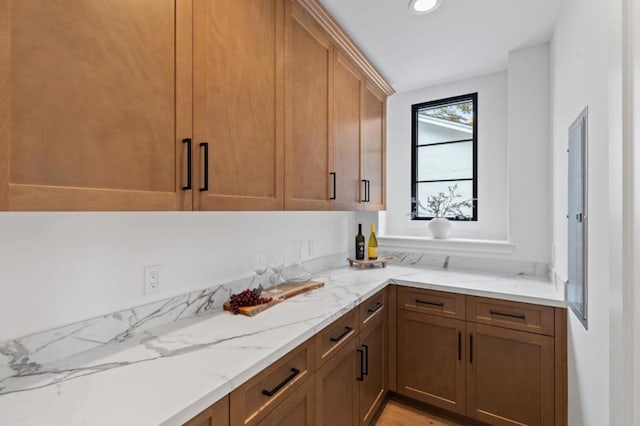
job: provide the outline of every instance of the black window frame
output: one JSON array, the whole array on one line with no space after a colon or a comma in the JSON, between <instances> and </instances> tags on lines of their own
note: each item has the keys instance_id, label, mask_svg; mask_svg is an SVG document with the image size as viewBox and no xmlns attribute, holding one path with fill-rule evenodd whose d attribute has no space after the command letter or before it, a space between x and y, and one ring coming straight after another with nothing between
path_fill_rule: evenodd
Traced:
<instances>
[{"instance_id":1,"label":"black window frame","mask_svg":"<svg viewBox=\"0 0 640 426\"><path fill-rule=\"evenodd\" d=\"M415 104L412 105L411 172L411 220L430 220L434 217L418 217L417 203L418 183L450 182L452 183L472 180L473 196L473 204L472 215L470 219L455 217L447 217L447 219L454 221L478 221L478 166L477 162L478 154L478 92L468 94ZM418 145L418 112L423 109L432 107L443 106L449 104L462 102L465 101L473 101L473 135L472 139L466 139L458 141L450 141L431 144ZM472 141L473 159L473 178L417 181L417 171L418 150L420 146L433 146L457 143L466 143Z\"/></svg>"}]
</instances>

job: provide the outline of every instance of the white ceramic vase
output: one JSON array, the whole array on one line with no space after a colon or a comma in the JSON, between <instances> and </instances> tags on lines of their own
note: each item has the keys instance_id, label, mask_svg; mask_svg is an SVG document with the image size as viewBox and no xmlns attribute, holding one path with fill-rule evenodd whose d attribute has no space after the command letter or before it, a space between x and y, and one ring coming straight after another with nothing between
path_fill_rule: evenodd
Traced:
<instances>
[{"instance_id":1,"label":"white ceramic vase","mask_svg":"<svg viewBox=\"0 0 640 426\"><path fill-rule=\"evenodd\" d=\"M439 217L438 218L434 218L430 220L428 225L434 239L447 239L452 229L452 225L448 219Z\"/></svg>"}]
</instances>

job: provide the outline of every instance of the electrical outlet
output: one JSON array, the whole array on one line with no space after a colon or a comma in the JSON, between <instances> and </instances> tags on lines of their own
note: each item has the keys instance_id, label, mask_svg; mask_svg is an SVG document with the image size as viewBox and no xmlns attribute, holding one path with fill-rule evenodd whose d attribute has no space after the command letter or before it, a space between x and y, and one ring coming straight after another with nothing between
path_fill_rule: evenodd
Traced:
<instances>
[{"instance_id":1,"label":"electrical outlet","mask_svg":"<svg viewBox=\"0 0 640 426\"><path fill-rule=\"evenodd\" d=\"M152 265L144 268L145 278L144 295L156 293L160 291L160 281L159 277L160 273L160 265Z\"/></svg>"}]
</instances>

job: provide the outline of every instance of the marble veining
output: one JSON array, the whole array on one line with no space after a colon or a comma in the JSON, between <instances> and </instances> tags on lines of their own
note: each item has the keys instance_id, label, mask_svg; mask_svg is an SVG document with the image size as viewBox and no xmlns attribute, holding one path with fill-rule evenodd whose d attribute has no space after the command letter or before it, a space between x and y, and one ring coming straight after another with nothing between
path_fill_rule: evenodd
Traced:
<instances>
[{"instance_id":1,"label":"marble veining","mask_svg":"<svg viewBox=\"0 0 640 426\"><path fill-rule=\"evenodd\" d=\"M3 426L52 424L69 425L102 425L125 424L150 425L179 425L200 412L391 282L425 288L433 288L564 307L564 292L546 280L536 277L478 274L402 266L389 266L385 268L362 270L346 267L334 268L314 275L314 279L325 281L325 286L277 305L255 317L236 316L210 307L216 306L223 289L172 303L167 302L122 318L128 327L134 327L129 334L125 328L114 334L105 343L90 350L46 364L31 365L28 349L13 345L8 353L17 374L0 379L0 409ZM152 328L153 320L142 320L169 310L172 321ZM84 329L79 326L68 330L82 336ZM196 313L200 309L200 315L188 317L187 312Z\"/></svg>"},{"instance_id":2,"label":"marble veining","mask_svg":"<svg viewBox=\"0 0 640 426\"><path fill-rule=\"evenodd\" d=\"M422 253L397 251L385 250L381 250L381 255L393 257L392 264L398 265L413 266L434 269L440 269L471 272L507 274L513 276L531 276L546 277L549 273L549 267L546 263L519 261L501 259L428 254Z\"/></svg>"},{"instance_id":3,"label":"marble veining","mask_svg":"<svg viewBox=\"0 0 640 426\"><path fill-rule=\"evenodd\" d=\"M137 307L120 311L66 326L7 341L0 343L0 379L13 376L20 377L39 374L43 376L47 374L46 365L107 344L122 342L165 324L211 312L221 310L223 303L229 299L231 293L247 288L250 282L250 276L240 279ZM307 269L314 272L341 264L346 254L340 254L315 259L304 263Z\"/></svg>"}]
</instances>

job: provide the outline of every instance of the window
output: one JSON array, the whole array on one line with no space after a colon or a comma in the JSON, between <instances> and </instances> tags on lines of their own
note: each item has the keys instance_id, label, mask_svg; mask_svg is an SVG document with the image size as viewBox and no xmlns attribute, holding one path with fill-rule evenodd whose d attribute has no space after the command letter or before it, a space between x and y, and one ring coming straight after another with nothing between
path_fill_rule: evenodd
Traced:
<instances>
[{"instance_id":1,"label":"window","mask_svg":"<svg viewBox=\"0 0 640 426\"><path fill-rule=\"evenodd\" d=\"M413 220L428 220L433 218L434 212L429 209L427 203L430 196L437 196L441 193L448 195L450 189L455 189L459 196L458 201L471 201L468 207L463 207L456 213L449 213L444 216L451 220L470 220L477 221L477 93L412 105L412 203L411 208Z\"/></svg>"}]
</instances>

